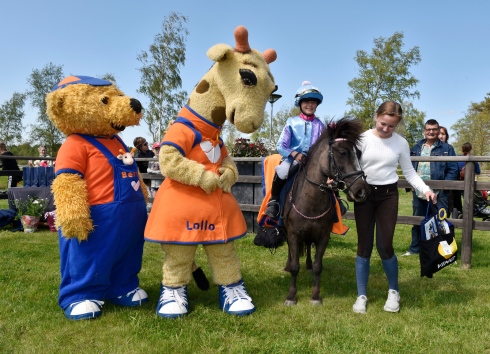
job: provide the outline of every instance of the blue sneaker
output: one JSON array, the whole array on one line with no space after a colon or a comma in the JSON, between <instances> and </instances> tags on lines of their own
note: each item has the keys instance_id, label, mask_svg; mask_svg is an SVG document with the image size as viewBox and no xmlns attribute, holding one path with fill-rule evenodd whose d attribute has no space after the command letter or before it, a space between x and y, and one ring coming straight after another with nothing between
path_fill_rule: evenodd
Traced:
<instances>
[{"instance_id":1,"label":"blue sneaker","mask_svg":"<svg viewBox=\"0 0 490 354\"><path fill-rule=\"evenodd\" d=\"M157 315L164 318L175 318L182 317L188 314L187 286L177 287L169 287L161 285L161 291L159 301L156 310Z\"/></svg>"},{"instance_id":2,"label":"blue sneaker","mask_svg":"<svg viewBox=\"0 0 490 354\"><path fill-rule=\"evenodd\" d=\"M140 306L144 303L148 302L148 297L146 292L138 287L132 291L131 291L124 295L114 298L106 299L109 301L117 305L124 306L134 307L135 306Z\"/></svg>"},{"instance_id":3,"label":"blue sneaker","mask_svg":"<svg viewBox=\"0 0 490 354\"><path fill-rule=\"evenodd\" d=\"M238 281L240 282L226 286L219 286L219 294L220 306L224 312L235 315L239 316L248 315L255 311L255 307L251 298L248 294L244 286L243 280Z\"/></svg>"},{"instance_id":4,"label":"blue sneaker","mask_svg":"<svg viewBox=\"0 0 490 354\"><path fill-rule=\"evenodd\" d=\"M79 320L90 319L99 317L102 313L102 306L104 303L103 301L93 300L85 300L70 304L64 311L66 317L71 320Z\"/></svg>"}]
</instances>

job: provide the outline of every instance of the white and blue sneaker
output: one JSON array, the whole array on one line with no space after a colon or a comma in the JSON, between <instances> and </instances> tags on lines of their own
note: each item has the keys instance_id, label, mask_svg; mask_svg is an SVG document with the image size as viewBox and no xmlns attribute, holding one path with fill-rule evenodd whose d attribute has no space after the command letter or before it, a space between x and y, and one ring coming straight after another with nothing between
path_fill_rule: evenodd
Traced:
<instances>
[{"instance_id":1,"label":"white and blue sneaker","mask_svg":"<svg viewBox=\"0 0 490 354\"><path fill-rule=\"evenodd\" d=\"M159 301L156 310L157 315L164 318L175 318L182 317L188 314L188 301L187 286L177 287L168 287L161 285L161 291Z\"/></svg>"},{"instance_id":2,"label":"white and blue sneaker","mask_svg":"<svg viewBox=\"0 0 490 354\"><path fill-rule=\"evenodd\" d=\"M148 302L148 296L146 292L141 288L137 287L137 288L125 294L115 298L113 298L107 300L117 305L133 307L134 306L140 306L144 303Z\"/></svg>"},{"instance_id":3,"label":"white and blue sneaker","mask_svg":"<svg viewBox=\"0 0 490 354\"><path fill-rule=\"evenodd\" d=\"M83 301L75 302L69 305L64 311L66 317L71 320L78 320L91 319L99 317L102 313L102 306L104 303L103 301L95 300L85 300Z\"/></svg>"},{"instance_id":4,"label":"white and blue sneaker","mask_svg":"<svg viewBox=\"0 0 490 354\"><path fill-rule=\"evenodd\" d=\"M243 280L238 281L240 282L226 286L219 286L219 295L220 307L224 312L235 315L239 316L248 315L255 311L255 307L251 298L248 294L244 286Z\"/></svg>"}]
</instances>

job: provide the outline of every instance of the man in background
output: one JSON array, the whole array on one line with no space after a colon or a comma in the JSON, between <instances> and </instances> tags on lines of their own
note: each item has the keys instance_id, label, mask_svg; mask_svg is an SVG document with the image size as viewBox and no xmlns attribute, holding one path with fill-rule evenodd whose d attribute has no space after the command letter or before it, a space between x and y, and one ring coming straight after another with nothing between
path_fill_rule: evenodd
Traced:
<instances>
[{"instance_id":1,"label":"man in background","mask_svg":"<svg viewBox=\"0 0 490 354\"><path fill-rule=\"evenodd\" d=\"M456 156L454 149L451 145L441 141L438 137L440 128L438 122L433 119L429 119L424 126L424 134L425 138L417 142L411 151L411 156ZM436 162L421 162L413 161L412 163L414 168L423 180L455 180L459 177L457 162L444 162L440 161ZM426 216L428 203L425 196L419 191L413 190L413 216ZM412 228L412 241L408 250L403 256L408 256L420 253L419 252L420 226L415 224ZM433 190L437 195L437 205L438 209L443 208L448 212L448 192L443 190Z\"/></svg>"}]
</instances>

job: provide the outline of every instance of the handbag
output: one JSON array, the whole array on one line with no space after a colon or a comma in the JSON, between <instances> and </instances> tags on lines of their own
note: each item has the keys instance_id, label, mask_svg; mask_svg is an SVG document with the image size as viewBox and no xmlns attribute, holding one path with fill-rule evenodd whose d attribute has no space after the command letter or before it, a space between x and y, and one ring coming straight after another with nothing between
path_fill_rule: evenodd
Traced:
<instances>
[{"instance_id":1,"label":"handbag","mask_svg":"<svg viewBox=\"0 0 490 354\"><path fill-rule=\"evenodd\" d=\"M454 227L446 218L446 210L443 208L438 209L430 200L427 207L426 218L420 223L421 229L420 236L421 238L419 243L420 247L419 251L421 270L421 277L426 276L431 279L433 274L453 263L457 261L457 244L454 235ZM432 214L428 216L430 207Z\"/></svg>"},{"instance_id":2,"label":"handbag","mask_svg":"<svg viewBox=\"0 0 490 354\"><path fill-rule=\"evenodd\" d=\"M259 228L254 239L254 244L258 246L263 246L267 248L274 249L282 245L286 237L285 230L281 227L277 227L263 226Z\"/></svg>"}]
</instances>

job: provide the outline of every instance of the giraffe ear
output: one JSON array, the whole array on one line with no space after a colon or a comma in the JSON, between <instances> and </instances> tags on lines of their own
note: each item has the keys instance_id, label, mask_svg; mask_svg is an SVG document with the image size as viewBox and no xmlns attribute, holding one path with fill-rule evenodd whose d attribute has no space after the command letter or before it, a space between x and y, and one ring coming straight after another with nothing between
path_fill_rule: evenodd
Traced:
<instances>
[{"instance_id":1,"label":"giraffe ear","mask_svg":"<svg viewBox=\"0 0 490 354\"><path fill-rule=\"evenodd\" d=\"M212 60L216 62L219 62L227 59L227 55L231 55L233 53L233 49L231 46L224 44L216 44L207 51L207 56Z\"/></svg>"}]
</instances>

